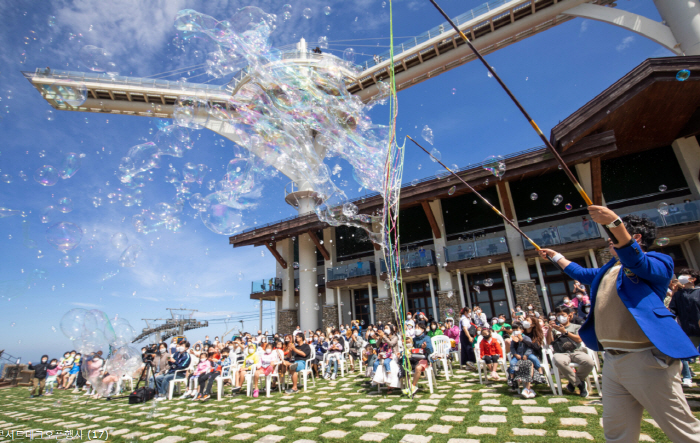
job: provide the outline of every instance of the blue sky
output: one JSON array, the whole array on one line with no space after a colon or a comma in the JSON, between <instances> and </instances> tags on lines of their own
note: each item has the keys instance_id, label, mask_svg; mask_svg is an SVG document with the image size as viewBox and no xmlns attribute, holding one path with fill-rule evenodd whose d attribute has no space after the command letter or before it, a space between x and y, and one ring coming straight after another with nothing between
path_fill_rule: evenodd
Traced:
<instances>
[{"instance_id":1,"label":"blue sky","mask_svg":"<svg viewBox=\"0 0 700 443\"><path fill-rule=\"evenodd\" d=\"M0 219L0 347L26 361L46 352L54 356L71 346L60 330L61 316L75 307L103 309L109 316L127 318L137 331L146 325L140 319L166 317L166 308L198 308L200 319L233 318L257 312L257 302L249 299L251 280L271 277L275 269L274 259L260 248L231 249L227 237L209 231L189 208L181 218L185 223L180 233L161 232L145 235L134 232L131 217L156 202L173 200L174 191L162 178L169 162L180 171L187 161L211 168L204 180L220 179L235 150L233 144L205 130L191 132L195 147L180 159L167 159L144 190L142 207L110 203L107 195L120 187L117 172L119 161L132 146L151 140L158 127L157 119L56 111L49 122L47 113L51 108L19 72L49 66L54 69L82 70L79 52L84 45L95 45L111 52L120 75L147 76L201 63L206 46L195 42L182 51L172 44L177 34L172 22L177 11L188 7L224 20L242 6L253 5L280 16L273 38L273 46L291 45L302 36L312 43L325 35L338 55L348 47L369 55L386 51L389 33L388 5L382 8L383 0L337 1L293 1L291 19L281 20L283 2L167 1L130 0L109 2L81 0L43 3L17 1L0 3L0 174L10 174L11 183L0 182L0 206L26 213ZM646 58L672 55L657 44L622 29L592 21L576 19L486 57L546 132L557 123ZM471 63L399 93L398 137L419 136L424 125L430 125L444 162L461 166L539 145L538 138L482 65ZM397 37L415 36L443 22L427 1L410 0L394 2L394 32ZM264 180L258 207L248 215L260 225L294 215L296 211L283 202L285 178L278 176ZM46 242L46 228L63 220L80 226L84 233L82 242L69 256L80 261L66 268L63 254ZM43 164L58 167L69 152L85 154L77 174L50 187L41 186L31 178ZM409 149L405 157L404 182L434 174L434 165L419 150ZM134 268L119 267L120 250L109 241L115 233L124 233L131 243L143 248ZM660 20L651 0L620 1L618 7ZM442 0L442 7L453 17L482 3L469 0ZM71 198L74 208L70 213L48 212L49 223L42 223L44 208L64 197ZM389 109L383 105L372 110L373 121L387 124ZM220 335L226 329L223 324L193 335ZM340 162L344 179L353 182L349 164ZM265 328L272 327L271 304L266 304ZM24 247L25 235L37 243L37 248ZM245 322L244 329L258 329L256 320ZM95 208L92 197L101 197L104 204ZM311 8L311 19L302 17L304 8ZM323 7L331 6L331 15L325 16ZM205 74L190 81L207 81ZM44 277L32 280L35 270ZM195 186L191 192L209 192Z\"/></svg>"}]
</instances>

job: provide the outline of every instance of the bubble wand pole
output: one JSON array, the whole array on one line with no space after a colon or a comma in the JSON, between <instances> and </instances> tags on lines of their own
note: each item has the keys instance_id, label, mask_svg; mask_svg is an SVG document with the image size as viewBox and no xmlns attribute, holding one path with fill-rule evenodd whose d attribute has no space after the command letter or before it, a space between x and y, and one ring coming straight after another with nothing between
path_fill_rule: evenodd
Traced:
<instances>
[{"instance_id":1,"label":"bubble wand pole","mask_svg":"<svg viewBox=\"0 0 700 443\"><path fill-rule=\"evenodd\" d=\"M483 196L457 174L417 142L411 137L407 135L406 137L410 140L432 158L432 160L438 163L455 177L480 199L485 203L508 224L512 227L539 252L542 248L537 244L518 227L513 221L509 219L497 208L492 204ZM548 260L558 268L563 271L549 256Z\"/></svg>"},{"instance_id":2,"label":"bubble wand pole","mask_svg":"<svg viewBox=\"0 0 700 443\"><path fill-rule=\"evenodd\" d=\"M454 29L496 80L514 103L536 132L549 150L553 155L561 168L565 173L585 202L588 207L594 204L557 151L522 105L495 71L486 61L480 53L466 36L434 0L429 0L433 5ZM608 235L615 243L617 242L614 236L606 226L601 225Z\"/></svg>"}]
</instances>

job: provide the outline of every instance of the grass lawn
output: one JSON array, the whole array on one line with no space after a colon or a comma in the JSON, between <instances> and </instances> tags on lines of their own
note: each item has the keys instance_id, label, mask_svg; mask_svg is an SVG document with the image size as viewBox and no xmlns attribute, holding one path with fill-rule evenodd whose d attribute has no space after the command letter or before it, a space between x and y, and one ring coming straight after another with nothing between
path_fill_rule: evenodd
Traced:
<instances>
[{"instance_id":1,"label":"grass lawn","mask_svg":"<svg viewBox=\"0 0 700 443\"><path fill-rule=\"evenodd\" d=\"M414 400L397 393L380 395L355 373L335 381L316 380L316 386L295 395L275 394L254 399L242 395L204 402L177 399L140 405L128 405L126 400L96 400L64 391L56 391L55 395L31 399L27 388L0 389L0 441L10 441L7 430L27 430L57 431L83 430L83 440L88 440L87 432L106 429L109 436L97 439L112 442L159 442L166 443L204 441L289 442L330 441L439 442L468 443L476 442L541 442L604 441L600 400L595 390L587 400L574 395L553 396L547 386L540 385L536 399L524 400L510 392L504 382L479 385L476 373L458 370L448 382L440 375L437 388L431 396L424 381ZM643 441L669 442L660 429L645 420L642 424ZM700 415L700 387L685 390L696 417ZM700 374L700 365L694 365L694 370Z\"/></svg>"}]
</instances>

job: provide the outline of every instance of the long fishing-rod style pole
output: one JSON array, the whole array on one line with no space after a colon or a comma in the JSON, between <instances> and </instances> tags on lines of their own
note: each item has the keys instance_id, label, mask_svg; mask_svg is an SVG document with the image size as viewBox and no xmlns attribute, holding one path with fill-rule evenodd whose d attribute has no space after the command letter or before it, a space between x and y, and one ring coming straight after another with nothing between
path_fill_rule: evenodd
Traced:
<instances>
[{"instance_id":1,"label":"long fishing-rod style pole","mask_svg":"<svg viewBox=\"0 0 700 443\"><path fill-rule=\"evenodd\" d=\"M588 207L594 204L555 148L543 133L540 128L491 66L486 61L480 53L466 36L434 0L429 0L433 5L460 36L463 40L496 80L525 117L555 158L561 168L575 187L585 202ZM616 243L616 239L609 229L605 225L601 225L611 239Z\"/></svg>"},{"instance_id":2,"label":"long fishing-rod style pole","mask_svg":"<svg viewBox=\"0 0 700 443\"><path fill-rule=\"evenodd\" d=\"M537 244L518 227L513 221L509 219L497 208L457 174L412 138L413 137L408 136L406 137L415 144L427 154L436 162L440 164L445 169L455 177L480 199L485 203L507 223L512 227L539 252L542 248ZM551 263L561 270L561 267L548 256L547 257Z\"/></svg>"}]
</instances>

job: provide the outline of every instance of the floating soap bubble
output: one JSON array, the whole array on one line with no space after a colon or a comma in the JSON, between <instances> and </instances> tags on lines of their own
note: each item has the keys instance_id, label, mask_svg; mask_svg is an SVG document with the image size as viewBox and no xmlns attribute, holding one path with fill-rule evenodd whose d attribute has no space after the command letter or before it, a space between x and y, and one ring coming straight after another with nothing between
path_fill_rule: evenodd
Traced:
<instances>
[{"instance_id":1,"label":"floating soap bubble","mask_svg":"<svg viewBox=\"0 0 700 443\"><path fill-rule=\"evenodd\" d=\"M82 64L89 70L97 72L107 72L113 75L116 75L116 65L112 60L112 55L102 48L90 45L82 47L79 54Z\"/></svg>"},{"instance_id":2,"label":"floating soap bubble","mask_svg":"<svg viewBox=\"0 0 700 443\"><path fill-rule=\"evenodd\" d=\"M48 228L46 232L46 240L56 249L60 251L68 251L76 248L82 239L83 233L82 229L78 226L69 222L59 222Z\"/></svg>"},{"instance_id":3,"label":"floating soap bubble","mask_svg":"<svg viewBox=\"0 0 700 443\"><path fill-rule=\"evenodd\" d=\"M67 254L63 256L57 261L64 267L71 267L79 263L80 263L81 257L76 255L71 256Z\"/></svg>"},{"instance_id":4,"label":"floating soap bubble","mask_svg":"<svg viewBox=\"0 0 700 443\"><path fill-rule=\"evenodd\" d=\"M435 148L431 150L430 154L432 155L431 159L432 161L437 163L437 161L441 160L441 152ZM447 173L450 174L447 171L443 170L442 171L443 173Z\"/></svg>"},{"instance_id":5,"label":"floating soap bubble","mask_svg":"<svg viewBox=\"0 0 700 443\"><path fill-rule=\"evenodd\" d=\"M433 145L434 139L433 132L431 128L427 125L426 124L422 130L422 131L421 135L424 140L430 144Z\"/></svg>"},{"instance_id":6,"label":"floating soap bubble","mask_svg":"<svg viewBox=\"0 0 700 443\"><path fill-rule=\"evenodd\" d=\"M185 97L179 97L173 108L173 118L176 125L189 128L198 129L204 126L207 122L210 116L210 109L208 101L194 96L187 96Z\"/></svg>"},{"instance_id":7,"label":"floating soap bubble","mask_svg":"<svg viewBox=\"0 0 700 443\"><path fill-rule=\"evenodd\" d=\"M318 40L318 44L319 48L323 49L327 49L328 47L328 40L327 36L320 36Z\"/></svg>"},{"instance_id":8,"label":"floating soap bubble","mask_svg":"<svg viewBox=\"0 0 700 443\"><path fill-rule=\"evenodd\" d=\"M0 177L0 181L1 181L8 184L12 182L12 176L9 174L2 174Z\"/></svg>"},{"instance_id":9,"label":"floating soap bubble","mask_svg":"<svg viewBox=\"0 0 700 443\"><path fill-rule=\"evenodd\" d=\"M356 54L354 49L352 48L348 48L343 51L343 59L348 62L353 63L355 62Z\"/></svg>"},{"instance_id":10,"label":"floating soap bubble","mask_svg":"<svg viewBox=\"0 0 700 443\"><path fill-rule=\"evenodd\" d=\"M41 212L41 223L49 223L51 220L51 212L55 209L53 205L49 205L49 206L44 207Z\"/></svg>"},{"instance_id":11,"label":"floating soap bubble","mask_svg":"<svg viewBox=\"0 0 700 443\"><path fill-rule=\"evenodd\" d=\"M486 158L483 163L483 169L487 170L496 177L501 177L506 171L506 164L504 160L501 156L493 156L493 155Z\"/></svg>"},{"instance_id":12,"label":"floating soap bubble","mask_svg":"<svg viewBox=\"0 0 700 443\"><path fill-rule=\"evenodd\" d=\"M120 267L136 267L136 262L138 257L142 251L141 245L136 244L132 244L125 250L120 257L119 262Z\"/></svg>"},{"instance_id":13,"label":"floating soap bubble","mask_svg":"<svg viewBox=\"0 0 700 443\"><path fill-rule=\"evenodd\" d=\"M688 69L684 69L679 71L678 72L676 75L676 79L679 81L684 81L688 79L690 77L691 73Z\"/></svg>"},{"instance_id":14,"label":"floating soap bubble","mask_svg":"<svg viewBox=\"0 0 700 443\"><path fill-rule=\"evenodd\" d=\"M59 178L59 174L57 170L53 166L49 165L44 165L36 170L34 174L34 180L38 183L44 186L54 186L58 182Z\"/></svg>"},{"instance_id":15,"label":"floating soap bubble","mask_svg":"<svg viewBox=\"0 0 700 443\"><path fill-rule=\"evenodd\" d=\"M243 215L241 209L232 204L225 195L215 192L205 197L206 205L206 209L200 212L200 217L207 228L218 234L229 235L242 231L245 227L243 220Z\"/></svg>"},{"instance_id":16,"label":"floating soap bubble","mask_svg":"<svg viewBox=\"0 0 700 443\"><path fill-rule=\"evenodd\" d=\"M530 217L528 217L526 221L528 222L526 223L530 223L534 220Z\"/></svg>"},{"instance_id":17,"label":"floating soap bubble","mask_svg":"<svg viewBox=\"0 0 700 443\"><path fill-rule=\"evenodd\" d=\"M184 165L183 172L184 181L188 183L193 183L195 182L201 185L203 182L204 177L208 171L207 165L201 164L196 165L190 162L189 162Z\"/></svg>"},{"instance_id":18,"label":"floating soap bubble","mask_svg":"<svg viewBox=\"0 0 700 443\"><path fill-rule=\"evenodd\" d=\"M61 83L55 83L52 88L56 90L55 100L60 104L65 104L74 108L80 107L87 99L87 89L84 84L75 82L71 80L61 80Z\"/></svg>"},{"instance_id":19,"label":"floating soap bubble","mask_svg":"<svg viewBox=\"0 0 700 443\"><path fill-rule=\"evenodd\" d=\"M331 11L331 7L329 6L325 6L323 10L325 15L330 15Z\"/></svg>"},{"instance_id":20,"label":"floating soap bubble","mask_svg":"<svg viewBox=\"0 0 700 443\"><path fill-rule=\"evenodd\" d=\"M667 215L669 212L668 204L664 202L663 202L658 205L657 210L659 213L660 214L663 216Z\"/></svg>"},{"instance_id":21,"label":"floating soap bubble","mask_svg":"<svg viewBox=\"0 0 700 443\"><path fill-rule=\"evenodd\" d=\"M62 197L64 198L59 199L58 204L56 207L60 212L64 213L68 213L72 211L73 209L73 203L71 199L67 197Z\"/></svg>"},{"instance_id":22,"label":"floating soap bubble","mask_svg":"<svg viewBox=\"0 0 700 443\"><path fill-rule=\"evenodd\" d=\"M46 115L47 120L49 121L53 121L55 116L53 110L47 110Z\"/></svg>"},{"instance_id":23,"label":"floating soap bubble","mask_svg":"<svg viewBox=\"0 0 700 443\"><path fill-rule=\"evenodd\" d=\"M533 201L538 199L538 194L536 193L531 193L530 197Z\"/></svg>"},{"instance_id":24,"label":"floating soap bubble","mask_svg":"<svg viewBox=\"0 0 700 443\"><path fill-rule=\"evenodd\" d=\"M119 232L113 235L111 239L111 243L115 249L122 250L126 247L129 241L127 236L125 233Z\"/></svg>"},{"instance_id":25,"label":"floating soap bubble","mask_svg":"<svg viewBox=\"0 0 700 443\"><path fill-rule=\"evenodd\" d=\"M349 217L351 217L358 214L358 207L354 204L350 202L348 202L343 205L343 214Z\"/></svg>"},{"instance_id":26,"label":"floating soap bubble","mask_svg":"<svg viewBox=\"0 0 700 443\"><path fill-rule=\"evenodd\" d=\"M488 278L483 281L484 286L489 287L493 286L494 282L493 279L489 278Z\"/></svg>"},{"instance_id":27,"label":"floating soap bubble","mask_svg":"<svg viewBox=\"0 0 700 443\"><path fill-rule=\"evenodd\" d=\"M419 179L413 179L411 182L411 186L415 186L419 183Z\"/></svg>"},{"instance_id":28,"label":"floating soap bubble","mask_svg":"<svg viewBox=\"0 0 700 443\"><path fill-rule=\"evenodd\" d=\"M283 14L283 18L286 20L290 19L291 17L292 6L289 4L285 4L282 8Z\"/></svg>"},{"instance_id":29,"label":"floating soap bubble","mask_svg":"<svg viewBox=\"0 0 700 443\"><path fill-rule=\"evenodd\" d=\"M79 169L81 165L81 155L74 153L68 153L64 158L61 165L60 176L63 179L68 179L74 176Z\"/></svg>"},{"instance_id":30,"label":"floating soap bubble","mask_svg":"<svg viewBox=\"0 0 700 443\"><path fill-rule=\"evenodd\" d=\"M658 189L659 189L660 192L665 192L667 190L667 186L662 184L663 185L660 185Z\"/></svg>"},{"instance_id":31,"label":"floating soap bubble","mask_svg":"<svg viewBox=\"0 0 700 443\"><path fill-rule=\"evenodd\" d=\"M311 8L305 8L302 12L303 17L307 19L310 19L312 15L312 11Z\"/></svg>"},{"instance_id":32,"label":"floating soap bubble","mask_svg":"<svg viewBox=\"0 0 700 443\"><path fill-rule=\"evenodd\" d=\"M551 203L555 206L559 205L563 201L563 197L560 195L556 195Z\"/></svg>"},{"instance_id":33,"label":"floating soap bubble","mask_svg":"<svg viewBox=\"0 0 700 443\"><path fill-rule=\"evenodd\" d=\"M56 17L54 16L49 16L48 20L47 21L48 26L51 27L55 25L56 21Z\"/></svg>"},{"instance_id":34,"label":"floating soap bubble","mask_svg":"<svg viewBox=\"0 0 700 443\"><path fill-rule=\"evenodd\" d=\"M670 240L668 237L663 237L656 239L655 244L656 242L656 245L661 247L665 246L669 244Z\"/></svg>"},{"instance_id":35,"label":"floating soap bubble","mask_svg":"<svg viewBox=\"0 0 700 443\"><path fill-rule=\"evenodd\" d=\"M477 294L480 294L481 290L481 289L479 285L475 285L474 284L473 289Z\"/></svg>"},{"instance_id":36,"label":"floating soap bubble","mask_svg":"<svg viewBox=\"0 0 700 443\"><path fill-rule=\"evenodd\" d=\"M91 199L93 206L96 208L100 207L102 204L102 198L97 196L93 196Z\"/></svg>"},{"instance_id":37,"label":"floating soap bubble","mask_svg":"<svg viewBox=\"0 0 700 443\"><path fill-rule=\"evenodd\" d=\"M499 240L500 243L506 243L506 239L505 237L501 237Z\"/></svg>"},{"instance_id":38,"label":"floating soap bubble","mask_svg":"<svg viewBox=\"0 0 700 443\"><path fill-rule=\"evenodd\" d=\"M456 191L456 186L453 186L449 189L448 194L449 195L453 195Z\"/></svg>"},{"instance_id":39,"label":"floating soap bubble","mask_svg":"<svg viewBox=\"0 0 700 443\"><path fill-rule=\"evenodd\" d=\"M565 208L567 211L572 209L572 205L569 203L568 202L565 206Z\"/></svg>"}]
</instances>

